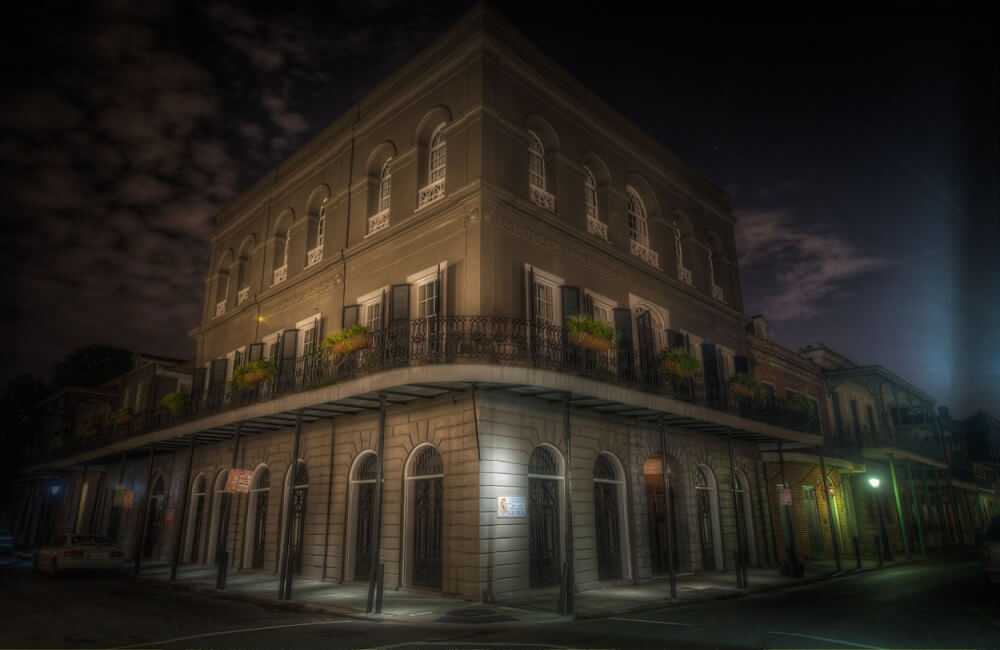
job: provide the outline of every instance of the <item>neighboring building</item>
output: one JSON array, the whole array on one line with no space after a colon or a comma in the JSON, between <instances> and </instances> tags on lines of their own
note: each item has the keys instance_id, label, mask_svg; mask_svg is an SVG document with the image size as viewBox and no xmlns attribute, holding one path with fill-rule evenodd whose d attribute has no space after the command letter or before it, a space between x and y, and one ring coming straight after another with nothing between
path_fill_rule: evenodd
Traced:
<instances>
[{"instance_id":1,"label":"neighboring building","mask_svg":"<svg viewBox=\"0 0 1000 650\"><path fill-rule=\"evenodd\" d=\"M993 516L1000 514L1000 419L980 410L975 414L961 422L967 434L967 447L974 476L981 481L985 481L990 487L989 492L981 491L979 505L987 521Z\"/></svg>"}]
</instances>

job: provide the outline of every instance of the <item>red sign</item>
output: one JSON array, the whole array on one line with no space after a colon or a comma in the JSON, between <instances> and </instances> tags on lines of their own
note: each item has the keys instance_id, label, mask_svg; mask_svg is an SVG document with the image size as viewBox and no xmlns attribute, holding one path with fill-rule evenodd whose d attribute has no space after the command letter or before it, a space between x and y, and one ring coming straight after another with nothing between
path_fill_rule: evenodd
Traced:
<instances>
[{"instance_id":1,"label":"red sign","mask_svg":"<svg viewBox=\"0 0 1000 650\"><path fill-rule=\"evenodd\" d=\"M249 493L253 473L252 470L234 469L229 471L226 485L224 491L230 493Z\"/></svg>"},{"instance_id":2,"label":"red sign","mask_svg":"<svg viewBox=\"0 0 1000 650\"><path fill-rule=\"evenodd\" d=\"M129 509L133 508L134 500L134 490L124 490L123 492L122 507Z\"/></svg>"}]
</instances>

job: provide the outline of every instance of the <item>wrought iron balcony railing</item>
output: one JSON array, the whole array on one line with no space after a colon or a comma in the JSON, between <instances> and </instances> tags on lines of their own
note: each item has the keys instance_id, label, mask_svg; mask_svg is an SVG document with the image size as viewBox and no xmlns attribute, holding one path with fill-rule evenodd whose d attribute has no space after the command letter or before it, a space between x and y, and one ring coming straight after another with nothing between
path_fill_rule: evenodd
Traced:
<instances>
[{"instance_id":1,"label":"wrought iron balcony railing","mask_svg":"<svg viewBox=\"0 0 1000 650\"><path fill-rule=\"evenodd\" d=\"M762 401L734 396L724 383L681 378L668 374L658 360L626 350L612 350L602 353L587 350L570 343L567 329L512 318L454 316L418 319L372 332L372 345L341 356L331 356L320 351L303 357L278 360L275 376L250 387L241 387L228 383L208 386L201 395L192 397L180 414L159 410L137 414L130 422L107 428L97 437L107 442L249 404L270 400L395 368L433 364L482 363L493 365L529 367L557 371L669 397L748 418L800 431L818 432L818 422L786 400L770 399Z\"/></svg>"}]
</instances>

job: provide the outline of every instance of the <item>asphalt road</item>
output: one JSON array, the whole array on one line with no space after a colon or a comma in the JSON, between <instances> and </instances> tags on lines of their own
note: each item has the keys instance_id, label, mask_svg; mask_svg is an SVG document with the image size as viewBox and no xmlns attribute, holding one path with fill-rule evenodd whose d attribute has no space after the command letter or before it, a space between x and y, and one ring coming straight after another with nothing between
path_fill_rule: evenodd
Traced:
<instances>
[{"instance_id":1,"label":"asphalt road","mask_svg":"<svg viewBox=\"0 0 1000 650\"><path fill-rule=\"evenodd\" d=\"M513 623L487 625L379 623L293 612L161 588L119 577L63 576L57 579L31 574L27 562L0 559L0 648L108 648L112 647L181 648L519 648L523 647L656 648L1000 648L1000 601L983 579L981 566L975 561L945 561L912 565L859 574L742 598L651 610L612 618L528 625Z\"/></svg>"}]
</instances>

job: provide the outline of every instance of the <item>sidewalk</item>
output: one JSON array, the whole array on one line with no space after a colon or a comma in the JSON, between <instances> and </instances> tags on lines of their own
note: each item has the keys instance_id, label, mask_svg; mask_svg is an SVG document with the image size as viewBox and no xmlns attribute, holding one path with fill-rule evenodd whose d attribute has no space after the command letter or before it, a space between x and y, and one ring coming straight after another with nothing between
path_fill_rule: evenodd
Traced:
<instances>
[{"instance_id":1,"label":"sidewalk","mask_svg":"<svg viewBox=\"0 0 1000 650\"><path fill-rule=\"evenodd\" d=\"M211 567L180 567L177 582L169 583L170 566L165 564L145 564L138 579L169 587L217 597L229 598L289 609L372 620L414 623L538 623L569 620L574 617L557 614L558 587L536 589L530 596L490 604L458 598L418 592L387 590L383 598L383 614L366 615L368 584L340 584L296 577L293 583L291 602L277 600L278 578L270 573L251 571L233 571L228 575L226 591L215 589L216 570ZM737 589L733 572L714 572L698 574L681 574L677 576L677 600L671 603L669 581L665 576L641 585L607 583L599 588L579 592L575 594L576 618L597 618L657 607L678 606L710 600L733 598L780 588L806 584L836 576L877 569L877 563L866 559L859 571L853 558L842 562L842 574L836 574L833 560L805 562L805 576L794 578L781 576L778 567L748 568L748 588ZM892 562L884 562L884 568L909 563L903 558ZM910 563L931 558L924 556L914 556Z\"/></svg>"}]
</instances>

